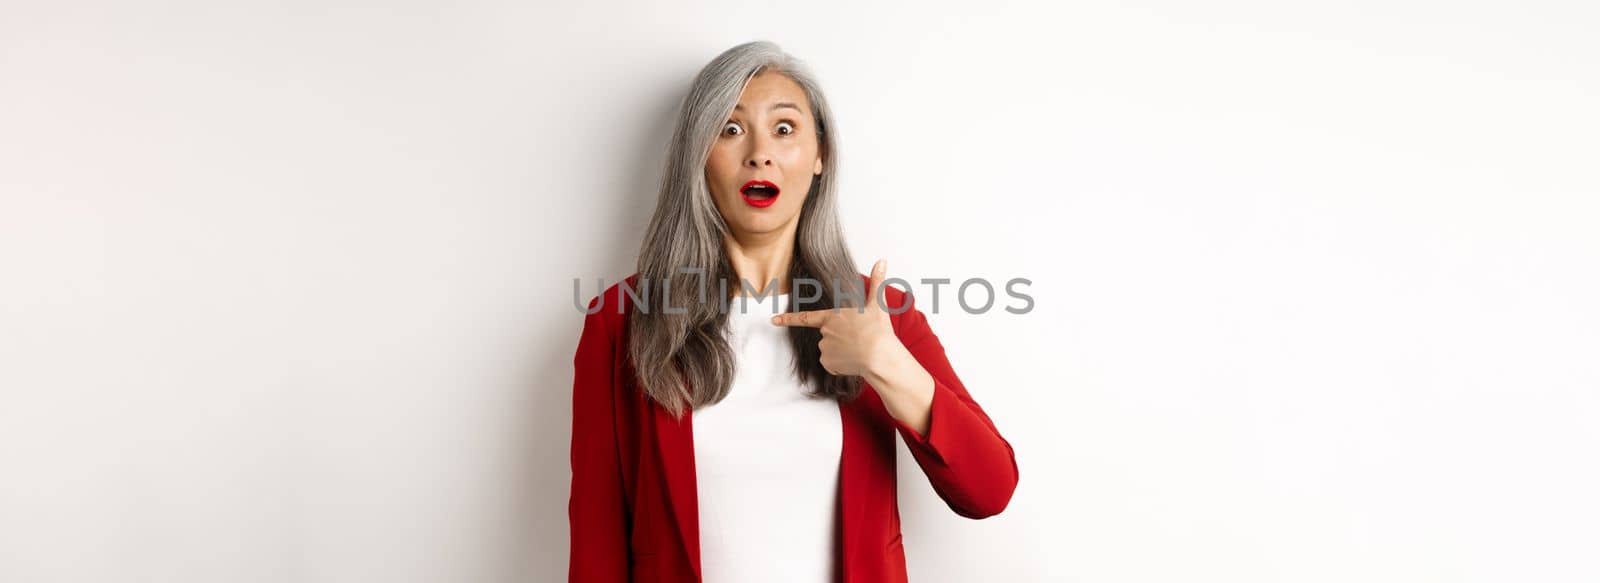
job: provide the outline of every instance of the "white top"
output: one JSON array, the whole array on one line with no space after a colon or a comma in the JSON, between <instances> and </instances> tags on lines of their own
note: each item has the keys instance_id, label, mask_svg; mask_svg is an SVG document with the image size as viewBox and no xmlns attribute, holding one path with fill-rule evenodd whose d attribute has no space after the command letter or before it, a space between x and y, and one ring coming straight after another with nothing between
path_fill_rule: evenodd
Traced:
<instances>
[{"instance_id":1,"label":"white top","mask_svg":"<svg viewBox=\"0 0 1600 583\"><path fill-rule=\"evenodd\" d=\"M810 397L793 370L794 351L785 329L769 321L790 300L787 293L756 300L744 295L730 301L728 326L737 369L726 399L693 412L692 423L698 497L702 578L705 583L825 583L833 581L839 469L842 444L841 420L837 400Z\"/></svg>"}]
</instances>

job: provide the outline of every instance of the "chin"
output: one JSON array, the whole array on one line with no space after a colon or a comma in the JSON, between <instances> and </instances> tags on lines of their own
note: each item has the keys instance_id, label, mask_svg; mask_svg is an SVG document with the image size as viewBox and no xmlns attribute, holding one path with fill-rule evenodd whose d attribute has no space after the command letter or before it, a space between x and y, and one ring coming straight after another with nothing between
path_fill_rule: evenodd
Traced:
<instances>
[{"instance_id":1,"label":"chin","mask_svg":"<svg viewBox=\"0 0 1600 583\"><path fill-rule=\"evenodd\" d=\"M764 220L746 220L733 225L736 232L751 234L763 234L777 230L781 227L781 223Z\"/></svg>"},{"instance_id":2,"label":"chin","mask_svg":"<svg viewBox=\"0 0 1600 583\"><path fill-rule=\"evenodd\" d=\"M785 217L780 217L772 215L758 216L751 216L747 215L730 225L740 232L755 234L762 234L782 230L787 222Z\"/></svg>"}]
</instances>

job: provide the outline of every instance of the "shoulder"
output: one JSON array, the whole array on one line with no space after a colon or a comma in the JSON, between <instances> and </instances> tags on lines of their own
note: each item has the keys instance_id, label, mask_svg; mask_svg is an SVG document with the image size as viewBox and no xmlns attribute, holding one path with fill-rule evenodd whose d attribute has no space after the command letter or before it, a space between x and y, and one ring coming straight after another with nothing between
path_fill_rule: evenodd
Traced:
<instances>
[{"instance_id":1,"label":"shoulder","mask_svg":"<svg viewBox=\"0 0 1600 583\"><path fill-rule=\"evenodd\" d=\"M639 274L634 273L616 281L597 294L590 297L586 304L587 308L584 312L587 320L586 324L599 325L611 333L617 332L626 321L626 316L632 308L630 293L625 293L624 288L637 291ZM604 278L599 282L604 285Z\"/></svg>"}]
</instances>

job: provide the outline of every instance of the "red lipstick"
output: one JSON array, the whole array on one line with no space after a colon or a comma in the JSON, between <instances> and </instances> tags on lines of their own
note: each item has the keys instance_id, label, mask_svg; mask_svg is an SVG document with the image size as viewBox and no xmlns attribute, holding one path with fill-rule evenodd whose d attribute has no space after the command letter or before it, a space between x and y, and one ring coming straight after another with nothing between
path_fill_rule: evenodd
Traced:
<instances>
[{"instance_id":1,"label":"red lipstick","mask_svg":"<svg viewBox=\"0 0 1600 583\"><path fill-rule=\"evenodd\" d=\"M743 199L748 205L759 208L764 208L774 204L779 194L780 189L774 183L764 180L753 180L744 184L740 189Z\"/></svg>"}]
</instances>

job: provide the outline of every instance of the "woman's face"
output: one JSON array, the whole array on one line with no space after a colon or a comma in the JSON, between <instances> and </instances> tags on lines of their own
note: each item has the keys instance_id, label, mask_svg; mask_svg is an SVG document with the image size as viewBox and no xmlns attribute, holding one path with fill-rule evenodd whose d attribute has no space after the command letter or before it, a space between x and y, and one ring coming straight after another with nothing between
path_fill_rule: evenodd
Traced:
<instances>
[{"instance_id":1,"label":"woman's face","mask_svg":"<svg viewBox=\"0 0 1600 583\"><path fill-rule=\"evenodd\" d=\"M779 232L797 222L814 176L822 173L822 161L811 107L800 85L788 77L778 73L762 72L750 80L714 142L706 166L706 177L715 205L736 236Z\"/></svg>"}]
</instances>

